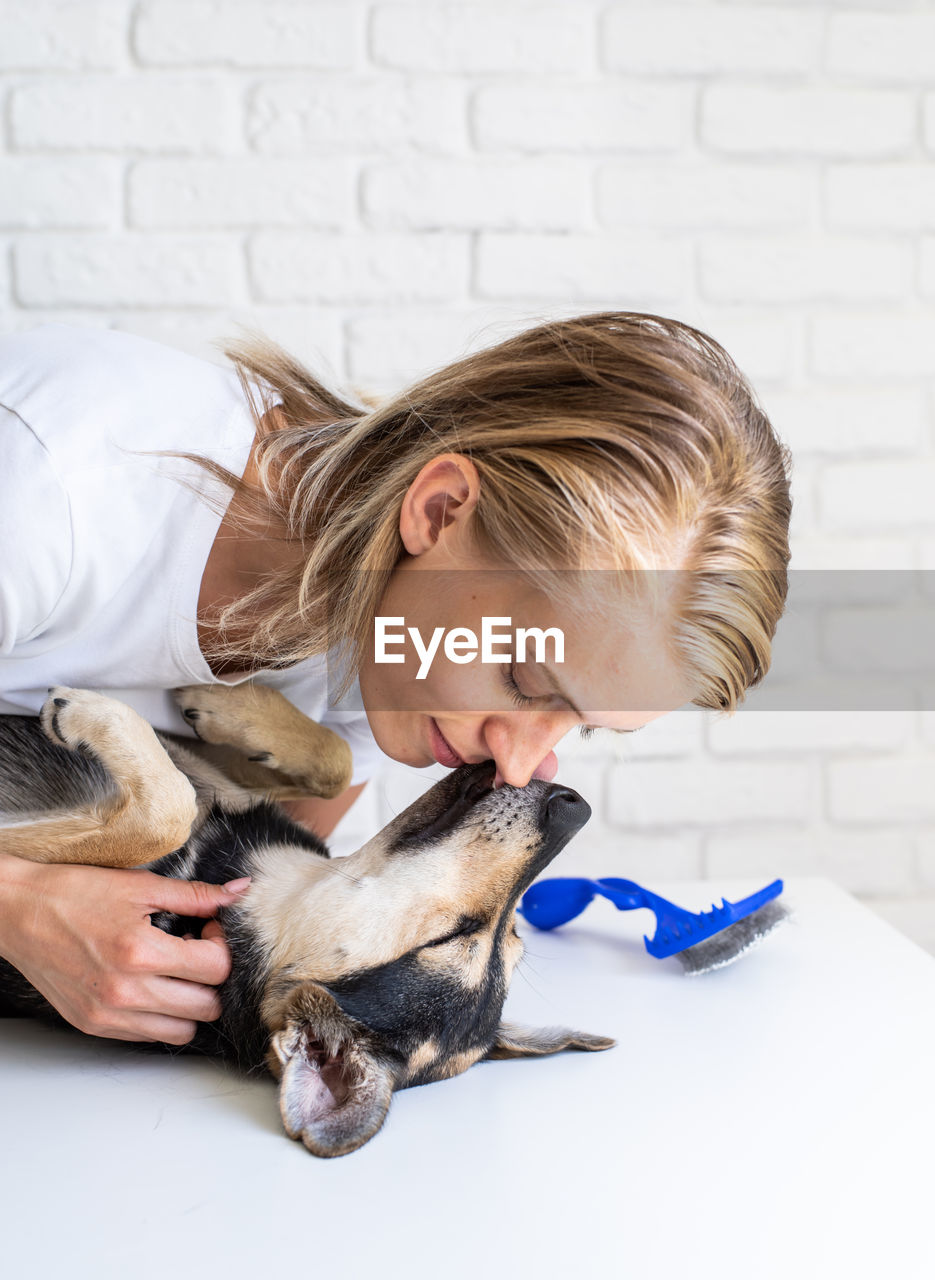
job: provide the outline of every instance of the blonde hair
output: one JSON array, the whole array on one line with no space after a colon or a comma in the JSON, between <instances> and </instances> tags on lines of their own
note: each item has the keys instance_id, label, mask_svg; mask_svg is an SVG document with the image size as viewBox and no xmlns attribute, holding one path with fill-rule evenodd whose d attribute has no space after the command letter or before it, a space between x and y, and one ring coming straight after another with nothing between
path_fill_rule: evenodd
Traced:
<instances>
[{"instance_id":1,"label":"blonde hair","mask_svg":"<svg viewBox=\"0 0 935 1280\"><path fill-rule=\"evenodd\" d=\"M627 572L676 568L682 571L671 620L671 649L700 706L731 712L769 670L772 639L786 600L791 456L776 436L746 379L724 349L704 332L670 318L644 313L602 312L540 324L448 365L378 404L355 403L333 392L285 350L259 334L227 342L222 349L236 367L257 428L258 492L212 461L194 459L237 492L264 527L272 519L296 545L297 557L216 613L213 659L243 657L243 643L224 636L248 630L254 666L286 665L340 645L348 659L342 690L352 683L391 574L405 552L398 529L402 500L421 467L441 453L463 453L477 466L481 487L473 524L478 546L503 564L531 574L542 568L617 568Z\"/></svg>"}]
</instances>

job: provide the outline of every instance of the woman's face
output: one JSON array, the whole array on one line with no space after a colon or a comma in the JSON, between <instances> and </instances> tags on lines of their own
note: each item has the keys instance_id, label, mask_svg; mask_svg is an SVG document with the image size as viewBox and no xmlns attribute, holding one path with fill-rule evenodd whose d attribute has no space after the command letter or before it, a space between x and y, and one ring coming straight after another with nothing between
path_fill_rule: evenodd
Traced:
<instances>
[{"instance_id":1,"label":"woman's face","mask_svg":"<svg viewBox=\"0 0 935 1280\"><path fill-rule=\"evenodd\" d=\"M381 606L388 640L381 652L404 660L379 663L372 644L360 669L360 687L371 728L381 749L396 760L421 768L437 762L450 767L493 758L498 768L498 781L522 787L534 776L551 779L558 766L552 749L567 733L580 726L630 732L691 699L666 653L663 629L643 610L621 608L614 613L560 607L515 573L494 569L437 569L410 557L396 569ZM510 661L482 662L480 653L462 664L445 656L445 636L454 628L468 628L481 642L485 616L502 636L494 651L512 656ZM539 656L531 639L519 647L513 635L516 627L560 628L564 636L564 662L558 662L555 644L548 638ZM424 656L438 627L444 629L431 662ZM422 646L422 656L407 629L417 628ZM451 651L467 656L469 639ZM517 662L518 649L527 657Z\"/></svg>"},{"instance_id":2,"label":"woman's face","mask_svg":"<svg viewBox=\"0 0 935 1280\"><path fill-rule=\"evenodd\" d=\"M480 551L472 523L481 483L474 463L461 454L443 454L423 466L402 502L399 530L406 553L394 571L379 610L389 630L406 642L382 648L395 662L377 661L376 644L370 644L359 671L360 688L371 729L380 748L393 759L421 768L437 763L451 767L493 758L498 770L495 782L523 787L534 775L550 781L558 767L552 748L575 727L630 732L691 700L691 694L668 655L663 625L649 608L631 604L613 609L598 591L596 607L563 605ZM481 638L485 619L497 619L497 631L558 627L564 635L564 661L559 662L552 641L536 656L533 644L497 644L498 652L512 652L509 661L456 660L467 655L467 643L445 650L445 637L455 627ZM436 637L439 646L430 664L420 655L409 629L417 631L424 650Z\"/></svg>"}]
</instances>

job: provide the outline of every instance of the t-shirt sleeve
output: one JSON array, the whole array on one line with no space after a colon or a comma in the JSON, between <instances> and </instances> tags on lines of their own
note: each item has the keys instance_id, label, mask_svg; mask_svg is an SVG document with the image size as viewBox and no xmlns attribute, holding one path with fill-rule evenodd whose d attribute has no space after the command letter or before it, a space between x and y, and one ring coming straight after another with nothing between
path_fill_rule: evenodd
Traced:
<instances>
[{"instance_id":1,"label":"t-shirt sleeve","mask_svg":"<svg viewBox=\"0 0 935 1280\"><path fill-rule=\"evenodd\" d=\"M17 414L0 405L0 658L14 654L17 646L41 633L49 624L69 582L72 563L73 533L68 495L43 445Z\"/></svg>"}]
</instances>

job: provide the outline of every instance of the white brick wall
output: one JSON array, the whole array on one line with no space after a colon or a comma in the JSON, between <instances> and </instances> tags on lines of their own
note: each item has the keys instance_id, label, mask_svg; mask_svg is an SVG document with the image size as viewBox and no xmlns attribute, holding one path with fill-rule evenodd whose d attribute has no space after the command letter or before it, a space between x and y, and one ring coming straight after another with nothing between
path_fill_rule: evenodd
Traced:
<instances>
[{"instance_id":1,"label":"white brick wall","mask_svg":"<svg viewBox=\"0 0 935 1280\"><path fill-rule=\"evenodd\" d=\"M470 244L466 234L428 233L418 238L393 232L346 232L336 236L305 231L286 234L257 233L247 249L256 298L262 301L299 301L333 303L405 299L441 302L463 296L467 291L470 269Z\"/></svg>"},{"instance_id":2,"label":"white brick wall","mask_svg":"<svg viewBox=\"0 0 935 1280\"><path fill-rule=\"evenodd\" d=\"M124 152L128 157L139 152L189 153L210 154L234 144L237 95L232 86L214 78L167 76L156 80L130 75L64 77L17 84L11 87L8 114L11 145L22 152Z\"/></svg>"},{"instance_id":3,"label":"white brick wall","mask_svg":"<svg viewBox=\"0 0 935 1280\"><path fill-rule=\"evenodd\" d=\"M478 239L476 285L478 295L485 298L579 299L614 306L618 298L628 291L655 303L657 308L684 300L691 271L691 251L688 245L647 233L622 238L598 233L541 235L530 233L517 245L514 236L503 234L482 235Z\"/></svg>"},{"instance_id":4,"label":"white brick wall","mask_svg":"<svg viewBox=\"0 0 935 1280\"><path fill-rule=\"evenodd\" d=\"M780 154L796 157L852 157L903 156L911 152L917 128L917 108L912 94L906 90L836 87L818 88L789 85L764 86L725 82L703 88L700 121L702 141L716 152L744 153L750 156Z\"/></svg>"},{"instance_id":5,"label":"white brick wall","mask_svg":"<svg viewBox=\"0 0 935 1280\"><path fill-rule=\"evenodd\" d=\"M36 0L27 7L16 0L4 0L0 7L0 28L4 32L0 45L0 68L16 72L29 71L46 74L60 70L93 69L114 69L126 62L130 3L117 0L86 0L80 7L69 0Z\"/></svg>"},{"instance_id":6,"label":"white brick wall","mask_svg":"<svg viewBox=\"0 0 935 1280\"><path fill-rule=\"evenodd\" d=\"M370 54L376 66L405 71L420 71L429 68L441 73L557 74L592 71L596 60L594 17L590 7L567 2L555 4L479 4L445 3L400 4L374 3L370 23Z\"/></svg>"},{"instance_id":7,"label":"white brick wall","mask_svg":"<svg viewBox=\"0 0 935 1280\"><path fill-rule=\"evenodd\" d=\"M130 167L127 182L127 215L130 226L144 230L166 228L204 229L265 226L328 228L337 230L347 223L353 203L354 172L343 158L322 158L314 168L301 169L293 160L276 157L226 157L195 159L140 160Z\"/></svg>"},{"instance_id":8,"label":"white brick wall","mask_svg":"<svg viewBox=\"0 0 935 1280\"><path fill-rule=\"evenodd\" d=\"M794 568L935 569L935 0L642 0L478 0L474 3L292 0L0 0L0 304L5 331L53 318L130 329L217 360L211 343L245 321L263 328L331 379L382 392L542 318L608 307L664 311L706 328L736 356L795 455ZM835 713L746 711L727 721L688 711L652 724L631 740L563 744L561 776L587 794L595 812L586 834L561 856L564 869L664 881L673 877L826 873L877 904L902 926L935 947L935 710ZM344 822L337 847L346 849L416 795L434 775L391 766Z\"/></svg>"},{"instance_id":9,"label":"white brick wall","mask_svg":"<svg viewBox=\"0 0 935 1280\"><path fill-rule=\"evenodd\" d=\"M596 175L596 205L599 222L618 229L630 226L678 229L682 231L800 229L808 226L810 211L818 199L818 174L788 166L760 165L756 167L734 162L686 163L676 166L664 157L650 164L636 160L613 160L601 166ZM661 152L665 148L660 145L652 148Z\"/></svg>"},{"instance_id":10,"label":"white brick wall","mask_svg":"<svg viewBox=\"0 0 935 1280\"><path fill-rule=\"evenodd\" d=\"M660 75L711 75L806 74L819 68L824 20L822 13L767 7L704 4L691 7L665 4L632 6L622 4L609 6L603 15L604 65L614 72Z\"/></svg>"},{"instance_id":11,"label":"white brick wall","mask_svg":"<svg viewBox=\"0 0 935 1280\"><path fill-rule=\"evenodd\" d=\"M502 159L468 156L451 158L409 159L371 164L363 169L361 188L361 211L367 225L374 228L405 228L412 231L443 229L502 229L514 231L565 230L587 226L590 221L589 166L580 160L564 158Z\"/></svg>"},{"instance_id":12,"label":"white brick wall","mask_svg":"<svg viewBox=\"0 0 935 1280\"><path fill-rule=\"evenodd\" d=\"M134 7L129 33L130 48L142 67L197 66L215 68L286 68L291 67L344 70L354 66L360 6L337 3L283 3L246 0L149 0Z\"/></svg>"}]
</instances>

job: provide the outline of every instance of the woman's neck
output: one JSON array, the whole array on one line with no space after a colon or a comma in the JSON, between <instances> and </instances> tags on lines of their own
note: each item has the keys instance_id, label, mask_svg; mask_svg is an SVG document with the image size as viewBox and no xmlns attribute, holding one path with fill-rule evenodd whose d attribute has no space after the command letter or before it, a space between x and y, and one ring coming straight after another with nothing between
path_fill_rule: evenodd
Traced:
<instances>
[{"instance_id":1,"label":"woman's neck","mask_svg":"<svg viewBox=\"0 0 935 1280\"><path fill-rule=\"evenodd\" d=\"M243 642L239 654L221 658L214 653L220 634L215 620L219 610L250 592L268 575L300 554L295 543L286 540L284 529L270 516L266 531L253 519L255 526L252 530L245 520L249 509L252 516L257 506L257 498L262 492L256 460L257 439L255 437L242 478L246 490L235 493L219 526L206 562L200 585L197 610L197 630L199 647L214 676L248 675L259 666L251 651L251 628L244 626L239 635L229 631L225 633L225 642Z\"/></svg>"}]
</instances>

